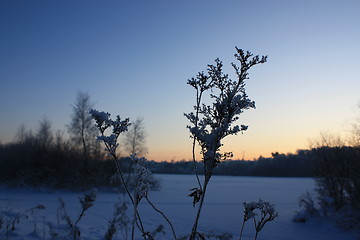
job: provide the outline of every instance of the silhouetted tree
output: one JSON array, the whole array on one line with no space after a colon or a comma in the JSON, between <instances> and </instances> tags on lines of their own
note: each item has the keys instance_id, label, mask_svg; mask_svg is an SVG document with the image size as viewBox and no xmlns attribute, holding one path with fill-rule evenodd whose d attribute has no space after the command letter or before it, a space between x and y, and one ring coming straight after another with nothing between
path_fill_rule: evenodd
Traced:
<instances>
[{"instance_id":1,"label":"silhouetted tree","mask_svg":"<svg viewBox=\"0 0 360 240\"><path fill-rule=\"evenodd\" d=\"M25 142L26 137L27 133L26 132L26 128L24 124L20 125L20 126L17 131L15 138L17 142L21 143Z\"/></svg>"},{"instance_id":2,"label":"silhouetted tree","mask_svg":"<svg viewBox=\"0 0 360 240\"><path fill-rule=\"evenodd\" d=\"M45 116L40 120L38 129L36 134L36 138L39 145L41 147L44 149L48 149L51 145L53 141L53 134L51 128L51 123L49 119Z\"/></svg>"},{"instance_id":3,"label":"silhouetted tree","mask_svg":"<svg viewBox=\"0 0 360 240\"><path fill-rule=\"evenodd\" d=\"M351 130L350 145L356 147L360 147L360 115L351 126ZM360 102L358 105L359 111L360 109Z\"/></svg>"},{"instance_id":4,"label":"silhouetted tree","mask_svg":"<svg viewBox=\"0 0 360 240\"><path fill-rule=\"evenodd\" d=\"M142 156L147 153L146 140L146 134L144 125L143 120L143 118L138 118L133 122L132 122L130 126L128 131L125 133L125 137L124 142L125 150L130 154L135 154L138 156Z\"/></svg>"},{"instance_id":5,"label":"silhouetted tree","mask_svg":"<svg viewBox=\"0 0 360 240\"><path fill-rule=\"evenodd\" d=\"M68 126L68 131L70 135L72 141L78 148L82 149L83 155L86 163L92 149L96 144L96 138L97 131L95 127L95 123L91 117L89 112L93 106L93 103L91 103L89 94L84 92L78 91L76 98L75 103L72 107L73 109L70 123Z\"/></svg>"}]
</instances>

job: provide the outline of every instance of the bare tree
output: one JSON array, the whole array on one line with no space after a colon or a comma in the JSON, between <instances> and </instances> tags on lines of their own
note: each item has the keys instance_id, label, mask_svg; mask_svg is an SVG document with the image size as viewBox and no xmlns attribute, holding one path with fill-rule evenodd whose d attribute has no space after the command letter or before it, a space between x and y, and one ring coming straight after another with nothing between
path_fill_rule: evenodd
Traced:
<instances>
[{"instance_id":1,"label":"bare tree","mask_svg":"<svg viewBox=\"0 0 360 240\"><path fill-rule=\"evenodd\" d=\"M331 132L320 132L320 134L319 138L313 139L309 139L309 145L310 149L317 148L326 147L330 148L339 147L343 147L346 145L346 141L339 136L340 135L329 133Z\"/></svg>"},{"instance_id":2,"label":"bare tree","mask_svg":"<svg viewBox=\"0 0 360 240\"><path fill-rule=\"evenodd\" d=\"M360 147L360 117L357 117L355 121L351 126L351 132L350 141L350 145L354 146L355 147ZM360 110L360 103L357 105L359 110Z\"/></svg>"},{"instance_id":3,"label":"bare tree","mask_svg":"<svg viewBox=\"0 0 360 240\"><path fill-rule=\"evenodd\" d=\"M143 118L138 118L130 125L129 130L125 133L125 137L124 141L125 151L131 155L131 154L135 154L138 156L142 156L146 154L148 152L146 144L146 133L143 121Z\"/></svg>"},{"instance_id":4,"label":"bare tree","mask_svg":"<svg viewBox=\"0 0 360 240\"><path fill-rule=\"evenodd\" d=\"M53 134L51 128L51 123L49 119L45 116L40 120L39 125L39 127L37 131L36 138L40 146L46 149L50 147L53 141Z\"/></svg>"},{"instance_id":5,"label":"bare tree","mask_svg":"<svg viewBox=\"0 0 360 240\"><path fill-rule=\"evenodd\" d=\"M18 143L24 143L28 141L34 140L34 137L31 130L27 130L25 125L23 124L21 124L17 131L15 138L15 141Z\"/></svg>"},{"instance_id":6,"label":"bare tree","mask_svg":"<svg viewBox=\"0 0 360 240\"><path fill-rule=\"evenodd\" d=\"M68 126L68 131L71 137L72 142L78 147L82 149L83 153L84 159L88 158L92 147L96 146L96 141L95 137L97 133L97 129L95 128L95 124L89 112L93 106L91 102L89 94L84 92L79 91L76 96L75 105L72 106L73 110L70 123Z\"/></svg>"},{"instance_id":7,"label":"bare tree","mask_svg":"<svg viewBox=\"0 0 360 240\"><path fill-rule=\"evenodd\" d=\"M17 142L21 143L25 142L26 136L26 128L24 124L21 124L17 131L16 135L15 137Z\"/></svg>"}]
</instances>

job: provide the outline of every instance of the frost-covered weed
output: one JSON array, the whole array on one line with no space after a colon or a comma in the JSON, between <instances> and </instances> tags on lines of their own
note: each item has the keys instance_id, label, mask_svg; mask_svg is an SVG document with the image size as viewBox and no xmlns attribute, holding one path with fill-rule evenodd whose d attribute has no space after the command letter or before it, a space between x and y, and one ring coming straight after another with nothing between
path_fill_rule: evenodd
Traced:
<instances>
[{"instance_id":1,"label":"frost-covered weed","mask_svg":"<svg viewBox=\"0 0 360 240\"><path fill-rule=\"evenodd\" d=\"M121 203L116 203L115 205L115 209L113 215L113 217L111 221L109 221L109 225L107 230L105 234L105 240L112 240L118 230L119 228L123 239L126 240L128 239L128 237L130 230L131 220L127 213L128 207L128 202L124 201L120 204Z\"/></svg>"},{"instance_id":2,"label":"frost-covered weed","mask_svg":"<svg viewBox=\"0 0 360 240\"><path fill-rule=\"evenodd\" d=\"M255 230L255 235L254 240L256 240L260 231L262 230L266 223L272 221L277 217L278 217L278 213L275 210L274 206L268 202L264 201L260 199L259 201L255 202L245 202L243 203L244 207L244 214L242 226L241 228L239 240L241 240L244 227L245 224L248 220L253 219L254 226Z\"/></svg>"},{"instance_id":3,"label":"frost-covered weed","mask_svg":"<svg viewBox=\"0 0 360 240\"><path fill-rule=\"evenodd\" d=\"M151 171L143 166L143 163L147 160L144 158L138 158L137 159L136 154L130 155L133 162L134 181L135 185L134 190L134 196L135 200L140 202L142 198L147 196L150 188L149 181L150 176L151 178Z\"/></svg>"},{"instance_id":4,"label":"frost-covered weed","mask_svg":"<svg viewBox=\"0 0 360 240\"><path fill-rule=\"evenodd\" d=\"M152 174L150 170L146 168L143 164L146 160L145 158L138 158L135 153L130 156L133 163L132 168L134 173L132 180L134 186L132 190L129 186L129 181L126 181L118 159L117 150L119 146L118 141L119 134L126 132L130 125L129 118L122 120L118 115L115 120L112 120L109 113L102 112L92 109L90 113L96 122L96 126L99 130L101 134L97 139L103 141L106 150L110 156L114 159L117 172L126 193L129 198L134 210L133 215L130 221L132 225L131 230L131 239L134 239L135 233L135 228L140 230L144 239L153 239L153 234L160 232L158 231L152 231L154 232L145 231L142 221L141 216L138 211L138 204L144 199L152 206L155 211L162 215L169 224L173 233L174 239L177 239L174 228L169 220L162 211L161 211L152 203L148 197L148 192L150 188L150 184ZM106 236L108 240L111 239L116 230L115 222L111 223ZM113 132L107 136L105 132L111 128Z\"/></svg>"},{"instance_id":5,"label":"frost-covered weed","mask_svg":"<svg viewBox=\"0 0 360 240\"><path fill-rule=\"evenodd\" d=\"M226 136L235 135L248 129L247 125L234 125L239 118L240 114L247 109L255 108L255 102L250 100L245 90L245 80L248 79L248 72L254 65L265 63L267 59L266 55L260 58L257 54L255 57L252 53L236 48L235 58L240 62L240 67L232 63L237 78L233 81L228 74L223 73L223 63L218 59L215 60L215 65L208 65L207 74L203 72L199 72L196 77L191 79L186 82L196 90L196 104L193 109L196 111L185 114L186 118L190 121L191 125L187 126L193 139L193 152L194 168L198 183L198 187L193 188L192 192L189 196L193 197L193 204L199 202L198 210L191 234L190 239L194 239L201 235L197 231L197 227L208 184L215 168L220 161L233 156L231 152L220 153L220 149L222 145L222 141ZM205 176L204 181L202 185L196 172L196 155L195 151L196 143L198 143L204 166L204 170ZM203 98L205 93L209 93L210 103L206 103Z\"/></svg>"},{"instance_id":6,"label":"frost-covered weed","mask_svg":"<svg viewBox=\"0 0 360 240\"><path fill-rule=\"evenodd\" d=\"M12 209L8 209L1 212L0 215L0 239L10 239L11 235L16 229L16 225L19 224L22 219L28 219L31 214L33 216L33 225L34 223L33 233L37 233L38 229L37 230L36 220L34 217L35 216L37 211L45 209L45 205L38 205L34 207L33 207L22 212L18 212Z\"/></svg>"},{"instance_id":7,"label":"frost-covered weed","mask_svg":"<svg viewBox=\"0 0 360 240\"><path fill-rule=\"evenodd\" d=\"M52 239L71 239L76 240L80 239L81 233L80 227L78 225L81 219L84 217L87 210L92 207L96 199L97 193L97 189L91 189L91 190L83 195L84 196L79 197L79 201L81 206L81 210L75 221L70 217L66 210L65 206L65 202L59 197L59 203L60 203L59 207L57 211L58 219L58 226L54 227L51 223L48 223L49 231L50 235ZM60 220L65 221L65 226L60 226Z\"/></svg>"}]
</instances>

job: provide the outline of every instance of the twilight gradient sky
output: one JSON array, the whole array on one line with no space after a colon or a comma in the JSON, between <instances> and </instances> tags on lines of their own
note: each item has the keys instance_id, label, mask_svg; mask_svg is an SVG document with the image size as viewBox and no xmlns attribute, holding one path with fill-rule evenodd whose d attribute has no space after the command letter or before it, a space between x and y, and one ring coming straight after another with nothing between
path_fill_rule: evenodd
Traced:
<instances>
[{"instance_id":1,"label":"twilight gradient sky","mask_svg":"<svg viewBox=\"0 0 360 240\"><path fill-rule=\"evenodd\" d=\"M68 0L32 1L1 0L0 7L0 138L2 143L12 142L18 128L22 123L35 130L41 117L45 115L51 120L54 129L65 129L65 125L70 121L71 108L78 90L88 92L98 110L130 118L143 117L148 136L148 159L161 160L191 159L191 142L183 113L192 111L195 100L194 90L186 84L187 80L203 70L218 57L223 61L231 77L233 72L230 66L236 46L260 55L268 55L268 62L252 69L247 85L248 96L256 102L257 109L245 112L239 123L249 125L249 130L242 135L227 137L223 150L232 150L237 158L252 159L260 155L268 156L275 151L288 153L308 146L308 139L316 138L322 130L342 134L349 130L349 126L356 116L356 105L360 99L360 1L305 0L297 1L281 0L232 1L228 0L138 1L72 1Z\"/></svg>"}]
</instances>

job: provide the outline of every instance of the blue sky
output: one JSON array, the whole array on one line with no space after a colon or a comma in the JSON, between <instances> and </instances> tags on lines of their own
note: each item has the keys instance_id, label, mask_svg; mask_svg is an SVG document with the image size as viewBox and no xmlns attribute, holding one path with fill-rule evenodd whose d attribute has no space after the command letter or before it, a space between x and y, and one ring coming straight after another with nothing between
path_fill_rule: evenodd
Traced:
<instances>
[{"instance_id":1,"label":"blue sky","mask_svg":"<svg viewBox=\"0 0 360 240\"><path fill-rule=\"evenodd\" d=\"M360 1L270 1L216 1L212 0L188 1L12 1L5 0L0 2L0 120L0 138L2 143L12 141L20 124L35 130L40 119L45 115L51 120L53 128L65 130L65 126L70 120L71 108L78 90L88 92L97 109L130 118L143 117L148 136L149 159L162 160L191 159L191 142L183 113L191 111L195 98L193 90L185 82L219 57L223 61L229 74L234 74L229 64L234 61L235 46L262 55L268 55L268 62L251 70L247 88L249 97L256 102L257 108L244 113L239 123L249 125L249 130L242 135L229 137L225 142L224 150L232 150L237 158L245 157L251 159L260 155L267 156L272 152L293 152L297 149L308 147L308 140L319 136L321 130L345 135L358 114L357 105L360 99L360 27Z\"/></svg>"}]
</instances>

